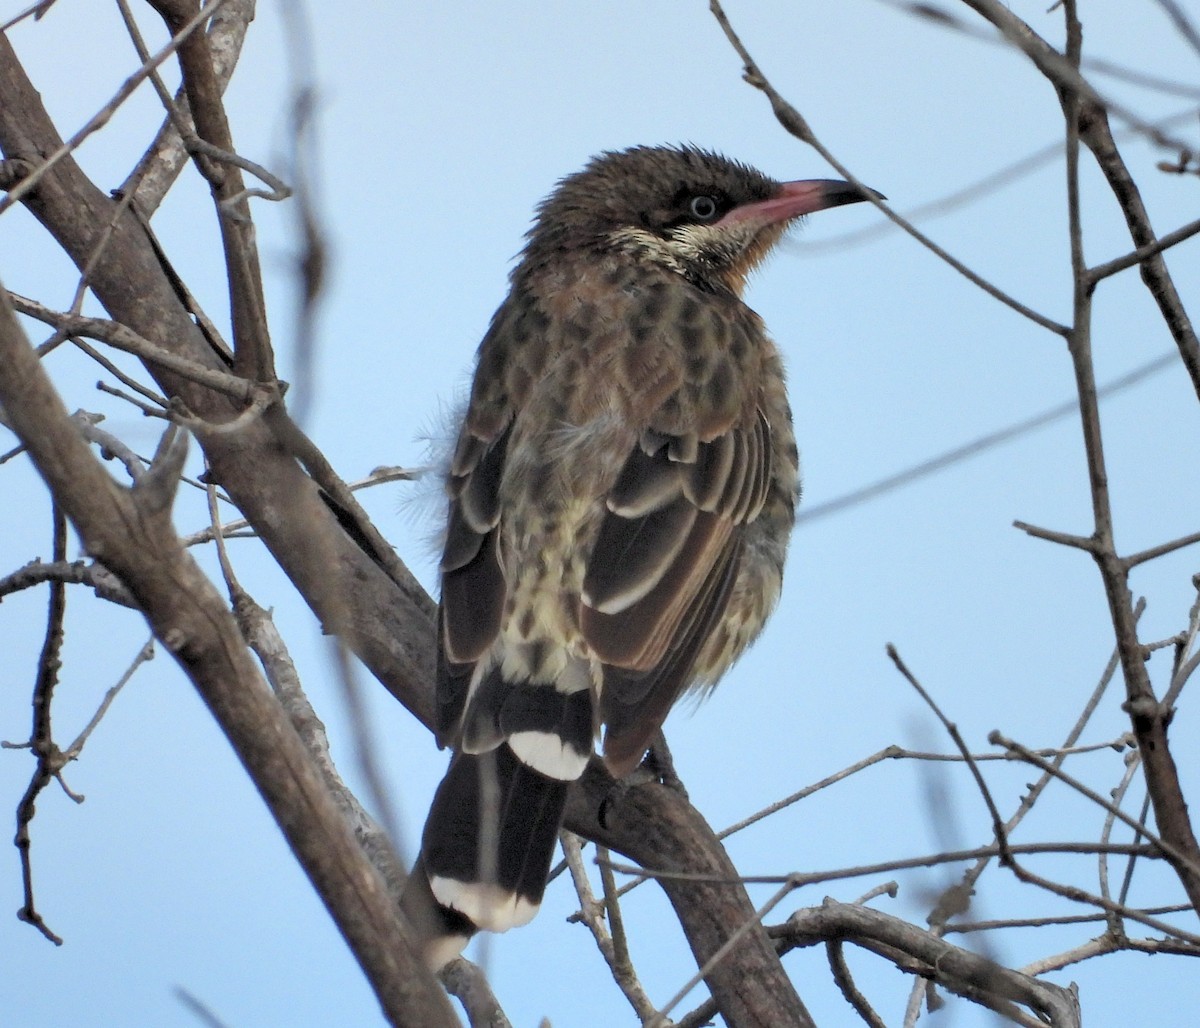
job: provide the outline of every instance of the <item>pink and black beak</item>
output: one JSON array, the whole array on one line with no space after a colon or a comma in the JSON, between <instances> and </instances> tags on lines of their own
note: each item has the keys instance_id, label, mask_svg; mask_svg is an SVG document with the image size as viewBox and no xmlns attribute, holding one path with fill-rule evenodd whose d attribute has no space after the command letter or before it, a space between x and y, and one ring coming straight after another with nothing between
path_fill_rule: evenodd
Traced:
<instances>
[{"instance_id":1,"label":"pink and black beak","mask_svg":"<svg viewBox=\"0 0 1200 1028\"><path fill-rule=\"evenodd\" d=\"M883 194L868 187L859 187L841 180L814 179L782 183L775 194L767 199L737 206L727 212L718 224L732 225L741 222L756 222L763 226L780 224L810 213L842 205L866 201L872 198L886 199Z\"/></svg>"}]
</instances>

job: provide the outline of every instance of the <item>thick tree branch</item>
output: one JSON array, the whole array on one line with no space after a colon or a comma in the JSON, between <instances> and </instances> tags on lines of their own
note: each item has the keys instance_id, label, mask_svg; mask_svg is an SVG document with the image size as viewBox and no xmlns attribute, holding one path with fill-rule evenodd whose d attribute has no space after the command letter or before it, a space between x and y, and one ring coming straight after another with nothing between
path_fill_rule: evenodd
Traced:
<instances>
[{"instance_id":1,"label":"thick tree branch","mask_svg":"<svg viewBox=\"0 0 1200 1028\"><path fill-rule=\"evenodd\" d=\"M569 793L566 826L572 831L611 847L646 867L684 873L684 877L663 877L659 881L673 906L699 964L704 965L728 939L730 931L754 921L736 948L704 977L727 1023L732 1026L803 1025L812 1023L761 924L755 922L755 910L732 862L705 820L678 791L656 783L618 789L599 761L594 758L577 787Z\"/></svg>"},{"instance_id":2,"label":"thick tree branch","mask_svg":"<svg viewBox=\"0 0 1200 1028\"><path fill-rule=\"evenodd\" d=\"M235 434L208 433L200 437L215 481L222 485L315 612L330 629L340 630L376 675L410 709L429 724L432 707L434 604L410 576L399 586L344 532L312 481L295 462L289 447L280 443L267 418L251 423ZM130 212L117 221L103 259L92 273L91 287L113 319L160 348L217 371L228 373L185 307L147 232ZM86 179L74 161L66 157L45 175L25 203L79 267L86 265L94 240L110 220L113 202ZM0 38L0 133L0 147L5 155L39 163L41 154L53 153L62 142L6 39ZM178 396L191 414L218 425L238 417L239 404L159 365L147 368L168 396Z\"/></svg>"},{"instance_id":3,"label":"thick tree branch","mask_svg":"<svg viewBox=\"0 0 1200 1028\"><path fill-rule=\"evenodd\" d=\"M123 194L132 190L138 210L148 217L155 211L187 162L189 155L172 118L168 115L153 143L117 192ZM224 91L236 66L248 26L255 14L255 0L229 0L212 16L208 30L209 48L219 89ZM184 90L180 88L174 99L177 114L191 127L190 110Z\"/></svg>"},{"instance_id":4,"label":"thick tree branch","mask_svg":"<svg viewBox=\"0 0 1200 1028\"><path fill-rule=\"evenodd\" d=\"M392 576L348 536L284 442L292 434L276 427L285 414L277 407L235 433L199 432L213 479L223 487L327 628L340 634L382 683L426 725L432 724L435 605L409 574ZM613 785L595 762L584 784L574 792L566 827L590 838L601 837L611 848L647 866L663 866L665 853L687 868L721 870L726 877L737 878L728 857L698 813L675 793L657 786L634 789L602 830L597 819ZM131 214L121 218L91 279L92 289L113 318L155 345L226 372L183 305L146 232ZM730 1025L807 1024L803 1007L759 925L705 978ZM68 156L43 176L25 202L80 268L87 262L93 237L111 220L112 201L97 190ZM59 137L6 40L0 39L0 132L0 147L6 155L39 163L41 154L54 152ZM727 937L727 927L754 915L742 885L719 886L666 886L701 965ZM160 367L148 367L168 396L179 395L191 413L217 425L235 418L238 405Z\"/></svg>"},{"instance_id":5,"label":"thick tree branch","mask_svg":"<svg viewBox=\"0 0 1200 1028\"><path fill-rule=\"evenodd\" d=\"M197 10L190 18L180 20L173 33L173 38L136 72L125 81L111 100L96 114L67 142L60 141L55 149L42 155L45 159L36 163L28 175L12 187L8 195L0 199L0 214L38 188L41 179L61 161L68 159L86 138L104 127L115 112L156 68L170 58L182 41L192 34L212 12L206 12L202 17ZM228 0L213 0L211 7L217 9Z\"/></svg>"},{"instance_id":6,"label":"thick tree branch","mask_svg":"<svg viewBox=\"0 0 1200 1028\"><path fill-rule=\"evenodd\" d=\"M372 983L390 1021L395 1025L428 1026L455 1023L445 997L422 968L382 881L366 859L303 744L259 674L230 613L211 583L183 548L170 523L170 507L185 449L178 439L161 447L153 466L131 491L118 486L104 471L77 433L32 349L26 343L4 292L0 292L0 400L42 477L93 555L119 576L137 600L158 640L171 652L213 712Z\"/></svg>"},{"instance_id":7,"label":"thick tree branch","mask_svg":"<svg viewBox=\"0 0 1200 1028\"><path fill-rule=\"evenodd\" d=\"M235 355L235 370L257 382L269 382L275 379L274 356L271 348L257 247L244 182L237 165L197 155L196 164L212 188L224 247L228 274ZM222 100L223 87L216 70L206 33L191 33L181 42L178 52L183 81L198 138L226 153L236 152ZM195 19L200 8L198 0L149 0L174 36Z\"/></svg>"}]
</instances>

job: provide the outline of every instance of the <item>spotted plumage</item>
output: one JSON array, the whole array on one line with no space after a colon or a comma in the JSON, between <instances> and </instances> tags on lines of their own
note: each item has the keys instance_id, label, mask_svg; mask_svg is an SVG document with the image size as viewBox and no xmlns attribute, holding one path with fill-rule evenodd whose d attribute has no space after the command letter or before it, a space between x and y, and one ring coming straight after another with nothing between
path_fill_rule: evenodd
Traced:
<instances>
[{"instance_id":1,"label":"spotted plumage","mask_svg":"<svg viewBox=\"0 0 1200 1028\"><path fill-rule=\"evenodd\" d=\"M688 688L710 689L760 631L777 599L800 483L781 360L760 319L740 298L745 278L798 215L867 197L844 182L779 183L737 162L693 148L642 147L597 157L543 202L506 298L480 345L473 388L447 476L448 509L439 628L438 732L455 753L433 803L406 907L423 928L430 964L442 963L475 928L499 930L530 920L539 905L568 786L582 773L599 733L608 769L619 778L638 764L670 708Z\"/></svg>"}]
</instances>

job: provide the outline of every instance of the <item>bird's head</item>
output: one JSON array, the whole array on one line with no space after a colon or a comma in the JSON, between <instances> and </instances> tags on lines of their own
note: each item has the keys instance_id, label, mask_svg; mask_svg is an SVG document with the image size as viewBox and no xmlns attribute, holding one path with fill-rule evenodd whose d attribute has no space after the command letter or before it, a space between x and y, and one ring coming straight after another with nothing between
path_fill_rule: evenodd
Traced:
<instances>
[{"instance_id":1,"label":"bird's head","mask_svg":"<svg viewBox=\"0 0 1200 1028\"><path fill-rule=\"evenodd\" d=\"M640 147L597 155L583 170L562 180L555 191L542 203L525 252L527 262L540 263L564 251L618 251L681 274L699 286L712 289L722 286L740 294L748 273L759 264L796 218L828 207L857 202L881 195L838 180L811 180L779 183L750 167L714 153L689 147Z\"/></svg>"}]
</instances>

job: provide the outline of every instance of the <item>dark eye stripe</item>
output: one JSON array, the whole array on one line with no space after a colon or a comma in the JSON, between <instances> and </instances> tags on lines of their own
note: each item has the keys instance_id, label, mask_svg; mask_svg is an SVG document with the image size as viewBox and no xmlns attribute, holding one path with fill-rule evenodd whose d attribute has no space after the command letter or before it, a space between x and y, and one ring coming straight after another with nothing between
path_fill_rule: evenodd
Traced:
<instances>
[{"instance_id":1,"label":"dark eye stripe","mask_svg":"<svg viewBox=\"0 0 1200 1028\"><path fill-rule=\"evenodd\" d=\"M722 190L717 187L697 184L679 189L667 205L649 214L643 213L640 218L643 227L663 238L670 238L679 227L694 225L711 225L719 220L737 204ZM695 213L692 206L697 200L708 200L713 206L712 212L702 215Z\"/></svg>"}]
</instances>

